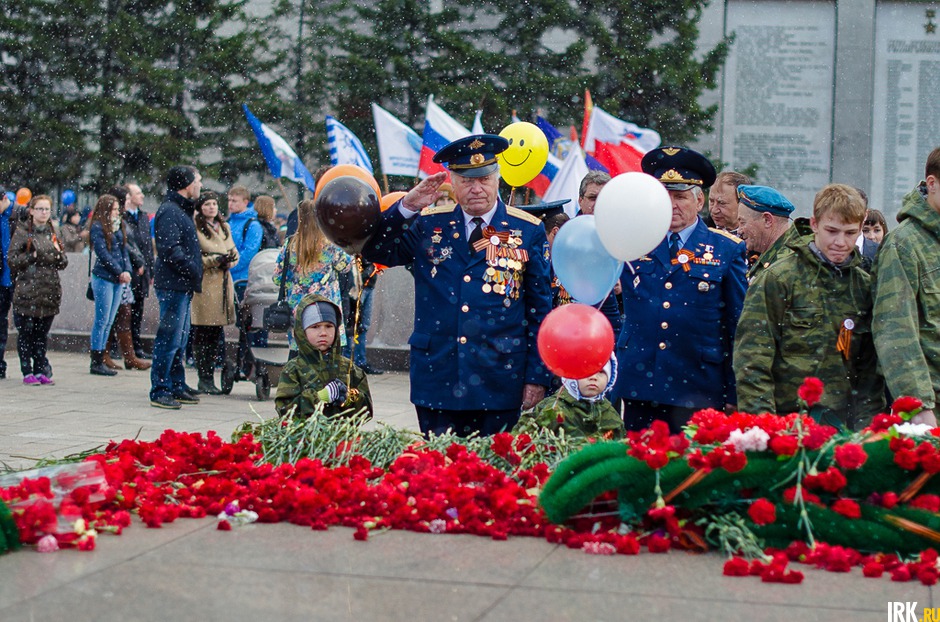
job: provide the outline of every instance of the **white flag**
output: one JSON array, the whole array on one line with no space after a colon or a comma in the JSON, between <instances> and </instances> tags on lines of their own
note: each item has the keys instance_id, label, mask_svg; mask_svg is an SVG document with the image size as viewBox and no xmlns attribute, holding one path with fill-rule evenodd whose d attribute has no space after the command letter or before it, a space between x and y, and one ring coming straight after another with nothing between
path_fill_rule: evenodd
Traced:
<instances>
[{"instance_id":1,"label":"white flag","mask_svg":"<svg viewBox=\"0 0 940 622\"><path fill-rule=\"evenodd\" d=\"M372 107L382 172L387 175L398 175L416 177L418 172L418 166L422 144L422 139L413 129L403 123L390 113L373 102Z\"/></svg>"},{"instance_id":2,"label":"white flag","mask_svg":"<svg viewBox=\"0 0 940 622\"><path fill-rule=\"evenodd\" d=\"M471 131L474 134L485 134L482 124L482 110L478 110L475 116Z\"/></svg>"},{"instance_id":3,"label":"white flag","mask_svg":"<svg viewBox=\"0 0 940 622\"><path fill-rule=\"evenodd\" d=\"M572 219L578 212L578 201L581 181L589 171L582 151L579 146L574 146L569 152L562 164L560 169L549 186L542 198L542 202L549 202L568 199L572 201L564 206L565 212Z\"/></svg>"}]
</instances>

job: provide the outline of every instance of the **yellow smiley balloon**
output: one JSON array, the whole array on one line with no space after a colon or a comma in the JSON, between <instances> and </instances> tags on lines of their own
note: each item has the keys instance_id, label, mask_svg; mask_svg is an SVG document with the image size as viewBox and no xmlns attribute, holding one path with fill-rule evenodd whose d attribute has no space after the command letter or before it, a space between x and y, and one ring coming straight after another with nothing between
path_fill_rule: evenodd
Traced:
<instances>
[{"instance_id":1,"label":"yellow smiley balloon","mask_svg":"<svg viewBox=\"0 0 940 622\"><path fill-rule=\"evenodd\" d=\"M531 181L543 170L548 158L548 142L544 133L536 125L526 122L516 122L505 127L498 135L509 141L509 147L497 156L500 166L501 177L511 186L516 187L522 186Z\"/></svg>"}]
</instances>

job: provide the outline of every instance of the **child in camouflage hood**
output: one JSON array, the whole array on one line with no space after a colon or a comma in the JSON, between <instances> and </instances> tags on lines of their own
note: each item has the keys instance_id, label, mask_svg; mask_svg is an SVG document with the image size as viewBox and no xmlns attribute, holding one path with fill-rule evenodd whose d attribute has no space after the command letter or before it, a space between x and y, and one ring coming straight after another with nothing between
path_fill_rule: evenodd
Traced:
<instances>
[{"instance_id":1,"label":"child in camouflage hood","mask_svg":"<svg viewBox=\"0 0 940 622\"><path fill-rule=\"evenodd\" d=\"M312 294L304 297L295 309L294 340L298 347L298 356L287 363L280 376L275 401L278 415L285 416L293 412L294 416L310 417L320 402L324 403L323 414L327 416L355 413L366 407L371 418L373 408L366 375L362 370L341 354L341 346L337 326L343 326L342 313L339 307L320 295Z\"/></svg>"},{"instance_id":2,"label":"child in camouflage hood","mask_svg":"<svg viewBox=\"0 0 940 622\"><path fill-rule=\"evenodd\" d=\"M563 429L567 437L592 438L600 440L621 439L624 435L624 424L621 416L606 398L616 379L617 371L616 357L612 354L610 359L603 369L583 379L562 378L562 389L556 394L545 398L530 410L523 412L518 423L513 430L514 434L531 433L543 428L547 428L557 433L559 429Z\"/></svg>"}]
</instances>

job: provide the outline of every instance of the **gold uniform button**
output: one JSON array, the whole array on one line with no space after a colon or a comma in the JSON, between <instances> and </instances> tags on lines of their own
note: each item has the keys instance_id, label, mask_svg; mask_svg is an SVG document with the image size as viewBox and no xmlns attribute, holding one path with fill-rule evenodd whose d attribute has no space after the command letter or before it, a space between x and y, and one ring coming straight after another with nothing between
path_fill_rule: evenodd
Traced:
<instances>
[{"instance_id":1,"label":"gold uniform button","mask_svg":"<svg viewBox=\"0 0 940 622\"><path fill-rule=\"evenodd\" d=\"M666 302L663 302L663 308L668 309L669 309L671 305L670 304L668 301L664 301Z\"/></svg>"},{"instance_id":2,"label":"gold uniform button","mask_svg":"<svg viewBox=\"0 0 940 622\"><path fill-rule=\"evenodd\" d=\"M458 341L461 344L466 344L467 340L467 338L463 336L459 338Z\"/></svg>"},{"instance_id":3,"label":"gold uniform button","mask_svg":"<svg viewBox=\"0 0 940 622\"><path fill-rule=\"evenodd\" d=\"M668 329L669 326L667 322L662 322L661 324L661 328L664 329Z\"/></svg>"},{"instance_id":4,"label":"gold uniform button","mask_svg":"<svg viewBox=\"0 0 940 622\"><path fill-rule=\"evenodd\" d=\"M466 312L465 313L469 311L469 306L465 304L461 307L462 312Z\"/></svg>"},{"instance_id":5,"label":"gold uniform button","mask_svg":"<svg viewBox=\"0 0 940 622\"><path fill-rule=\"evenodd\" d=\"M663 342L662 341L659 345L659 349L664 350L667 348L666 344Z\"/></svg>"},{"instance_id":6,"label":"gold uniform button","mask_svg":"<svg viewBox=\"0 0 940 622\"><path fill-rule=\"evenodd\" d=\"M463 280L468 283L471 281L471 276L469 275L464 275Z\"/></svg>"},{"instance_id":7,"label":"gold uniform button","mask_svg":"<svg viewBox=\"0 0 940 622\"><path fill-rule=\"evenodd\" d=\"M665 282L665 288L668 289L672 289L673 285L671 282L667 282L666 284Z\"/></svg>"}]
</instances>

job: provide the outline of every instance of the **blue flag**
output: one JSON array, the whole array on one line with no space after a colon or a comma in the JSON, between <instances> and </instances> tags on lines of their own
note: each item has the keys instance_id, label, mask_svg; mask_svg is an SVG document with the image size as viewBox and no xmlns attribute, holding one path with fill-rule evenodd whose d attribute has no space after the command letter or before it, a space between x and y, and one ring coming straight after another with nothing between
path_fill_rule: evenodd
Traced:
<instances>
[{"instance_id":1,"label":"blue flag","mask_svg":"<svg viewBox=\"0 0 940 622\"><path fill-rule=\"evenodd\" d=\"M548 121L541 116L537 116L536 120L536 124L543 132L548 140L550 146L550 150L554 155L562 160L565 159L572 146L570 139L566 139L564 135ZM589 154L585 154L585 162L589 170L597 170L609 173L608 169L602 164Z\"/></svg>"},{"instance_id":2,"label":"blue flag","mask_svg":"<svg viewBox=\"0 0 940 622\"><path fill-rule=\"evenodd\" d=\"M326 123L329 151L332 165L351 164L367 170L370 174L374 174L371 161L361 142L353 132L329 114L326 118Z\"/></svg>"},{"instance_id":3,"label":"blue flag","mask_svg":"<svg viewBox=\"0 0 940 622\"><path fill-rule=\"evenodd\" d=\"M314 191L316 184L311 174L294 151L283 138L266 125L258 120L250 111L247 106L243 104L243 109L260 147L272 176L276 178L285 177L297 183L304 184L309 190Z\"/></svg>"}]
</instances>

